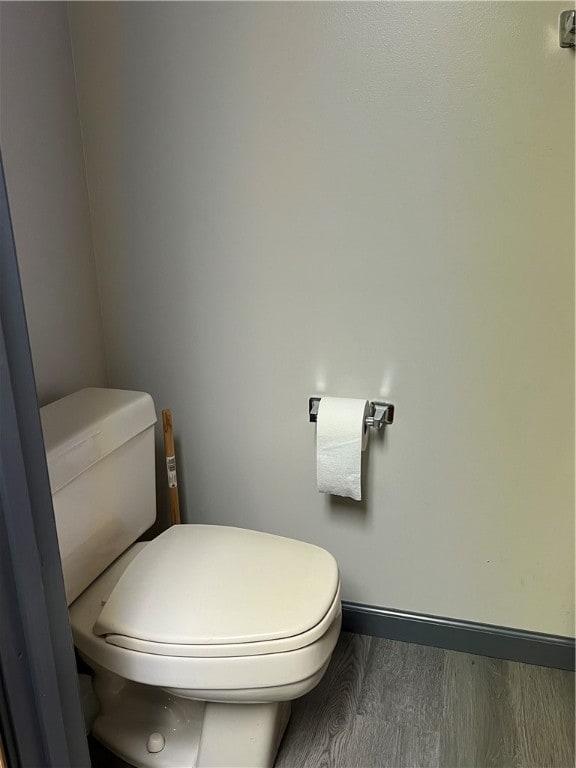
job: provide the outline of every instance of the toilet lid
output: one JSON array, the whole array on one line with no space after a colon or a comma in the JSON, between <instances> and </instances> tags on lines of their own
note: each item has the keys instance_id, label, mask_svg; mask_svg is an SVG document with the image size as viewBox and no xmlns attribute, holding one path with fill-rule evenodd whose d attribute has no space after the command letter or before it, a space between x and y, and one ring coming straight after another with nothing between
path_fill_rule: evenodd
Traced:
<instances>
[{"instance_id":1,"label":"toilet lid","mask_svg":"<svg viewBox=\"0 0 576 768\"><path fill-rule=\"evenodd\" d=\"M140 551L121 576L104 606L94 627L97 635L113 635L166 644L197 645L218 645L252 643L291 637L306 632L319 623L332 607L339 587L337 563L330 554L317 546L269 534L231 527L202 525L181 525L170 528Z\"/></svg>"}]
</instances>

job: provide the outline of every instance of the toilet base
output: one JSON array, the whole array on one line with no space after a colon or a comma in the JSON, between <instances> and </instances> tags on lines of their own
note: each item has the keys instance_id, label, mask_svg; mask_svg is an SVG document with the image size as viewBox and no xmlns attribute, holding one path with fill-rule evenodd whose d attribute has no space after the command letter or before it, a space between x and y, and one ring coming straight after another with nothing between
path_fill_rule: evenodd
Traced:
<instances>
[{"instance_id":1,"label":"toilet base","mask_svg":"<svg viewBox=\"0 0 576 768\"><path fill-rule=\"evenodd\" d=\"M96 670L93 686L100 705L100 712L92 726L92 734L111 751L137 768L271 768L290 715L290 702L272 702L256 704L206 702L182 698L158 688L129 681L103 670ZM151 734L161 734L162 738L154 737L150 746L157 749L165 743L159 751L149 752L148 743Z\"/></svg>"},{"instance_id":2,"label":"toilet base","mask_svg":"<svg viewBox=\"0 0 576 768\"><path fill-rule=\"evenodd\" d=\"M196 768L261 768L272 768L281 740L290 717L291 706L289 702L275 702L255 704L238 704L207 702L206 704Z\"/></svg>"}]
</instances>

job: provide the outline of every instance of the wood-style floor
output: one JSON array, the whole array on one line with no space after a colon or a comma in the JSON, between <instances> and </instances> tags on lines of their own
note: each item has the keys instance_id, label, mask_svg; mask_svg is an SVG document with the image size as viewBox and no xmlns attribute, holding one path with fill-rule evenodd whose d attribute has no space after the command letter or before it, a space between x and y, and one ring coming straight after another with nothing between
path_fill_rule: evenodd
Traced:
<instances>
[{"instance_id":1,"label":"wood-style floor","mask_svg":"<svg viewBox=\"0 0 576 768\"><path fill-rule=\"evenodd\" d=\"M325 677L311 693L293 703L292 716L278 754L275 768L574 768L574 677L573 673L343 632ZM126 765L92 740L91 751L94 768L122 768Z\"/></svg>"},{"instance_id":2,"label":"wood-style floor","mask_svg":"<svg viewBox=\"0 0 576 768\"><path fill-rule=\"evenodd\" d=\"M292 716L276 761L276 768L571 768L574 764L574 674L570 672L499 660L412 644L343 633L325 677L316 689L293 704Z\"/></svg>"}]
</instances>

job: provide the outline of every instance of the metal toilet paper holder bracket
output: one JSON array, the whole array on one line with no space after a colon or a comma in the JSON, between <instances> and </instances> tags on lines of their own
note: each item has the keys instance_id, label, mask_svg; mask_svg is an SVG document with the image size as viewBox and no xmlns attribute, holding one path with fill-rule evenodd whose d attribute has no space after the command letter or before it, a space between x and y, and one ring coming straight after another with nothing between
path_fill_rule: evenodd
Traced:
<instances>
[{"instance_id":1,"label":"metal toilet paper holder bracket","mask_svg":"<svg viewBox=\"0 0 576 768\"><path fill-rule=\"evenodd\" d=\"M393 423L394 417L395 406L391 403L379 401L370 401L370 414L366 417L365 422L366 427L373 427L379 429L385 426ZM318 410L321 397L311 397L309 400L309 422L317 422Z\"/></svg>"}]
</instances>

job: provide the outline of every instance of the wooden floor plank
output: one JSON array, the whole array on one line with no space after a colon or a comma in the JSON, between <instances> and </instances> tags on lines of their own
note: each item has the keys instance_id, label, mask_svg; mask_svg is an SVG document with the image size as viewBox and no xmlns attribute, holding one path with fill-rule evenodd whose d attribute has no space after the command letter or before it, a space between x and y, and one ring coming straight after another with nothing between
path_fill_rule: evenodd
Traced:
<instances>
[{"instance_id":1,"label":"wooden floor plank","mask_svg":"<svg viewBox=\"0 0 576 768\"><path fill-rule=\"evenodd\" d=\"M372 643L358 709L358 714L431 731L437 731L441 720L443 709L443 679L445 651L441 649L389 640L379 639Z\"/></svg>"},{"instance_id":2,"label":"wooden floor plank","mask_svg":"<svg viewBox=\"0 0 576 768\"><path fill-rule=\"evenodd\" d=\"M326 755L325 767L334 768L344 766L351 768L401 768L395 764L398 751L398 728L396 724L383 721L377 723L370 717L357 716L348 723L346 736L342 741L338 763L337 757L334 753Z\"/></svg>"},{"instance_id":3,"label":"wooden floor plank","mask_svg":"<svg viewBox=\"0 0 576 768\"><path fill-rule=\"evenodd\" d=\"M350 733L346 741L346 747L341 764L333 761L328 764L333 768L427 768L439 768L439 734L409 725L375 719L374 716L366 716L360 715L349 725Z\"/></svg>"},{"instance_id":4,"label":"wooden floor plank","mask_svg":"<svg viewBox=\"0 0 576 768\"><path fill-rule=\"evenodd\" d=\"M444 679L444 708L440 730L440 763L443 768L513 768L517 765L516 756L517 728L508 695L507 674L508 662L457 652L446 652Z\"/></svg>"},{"instance_id":5,"label":"wooden floor plank","mask_svg":"<svg viewBox=\"0 0 576 768\"><path fill-rule=\"evenodd\" d=\"M395 765L399 768L440 768L440 736L439 731L429 731L419 728L400 724L398 736L398 746Z\"/></svg>"},{"instance_id":6,"label":"wooden floor plank","mask_svg":"<svg viewBox=\"0 0 576 768\"><path fill-rule=\"evenodd\" d=\"M280 748L276 763L276 768L289 768L312 765L329 765L345 751L347 740L350 736L348 725L355 717L372 638L349 633L342 633L333 655L331 663L323 679L318 686L306 696L294 701L292 705L292 716Z\"/></svg>"},{"instance_id":7,"label":"wooden floor plank","mask_svg":"<svg viewBox=\"0 0 576 768\"><path fill-rule=\"evenodd\" d=\"M564 671L523 664L510 664L509 677L510 698L518 736L518 764L524 768L566 768L575 764L574 726L575 718L574 693L574 674Z\"/></svg>"}]
</instances>

